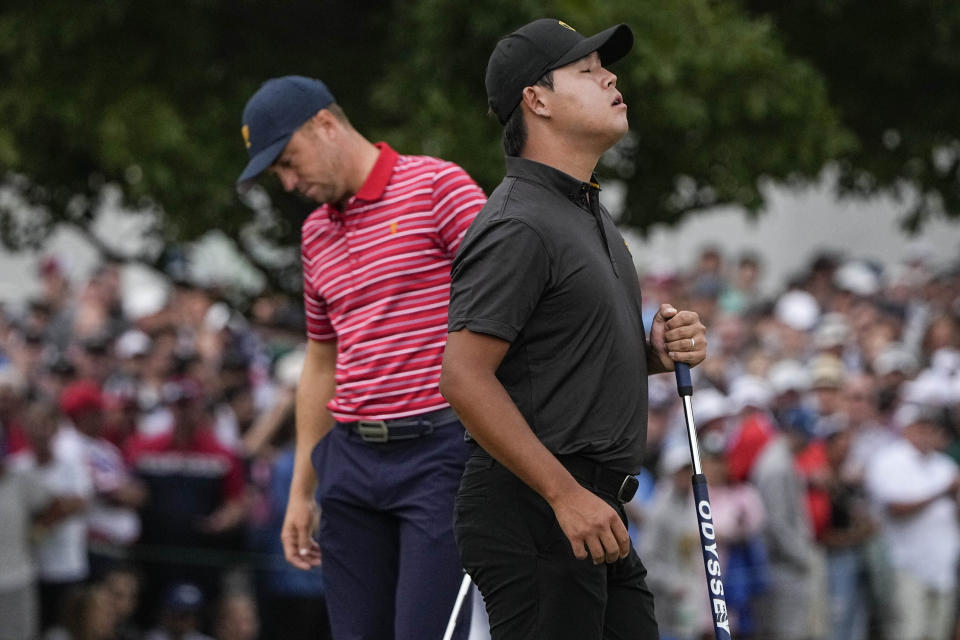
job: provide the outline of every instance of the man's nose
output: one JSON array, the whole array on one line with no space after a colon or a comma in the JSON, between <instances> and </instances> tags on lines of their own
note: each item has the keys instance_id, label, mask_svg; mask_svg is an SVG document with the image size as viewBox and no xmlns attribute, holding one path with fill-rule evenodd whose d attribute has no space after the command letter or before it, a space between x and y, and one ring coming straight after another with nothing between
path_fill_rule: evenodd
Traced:
<instances>
[{"instance_id":1,"label":"man's nose","mask_svg":"<svg viewBox=\"0 0 960 640\"><path fill-rule=\"evenodd\" d=\"M295 189L297 182L297 178L294 172L285 169L279 172L279 176L285 190L289 192Z\"/></svg>"}]
</instances>

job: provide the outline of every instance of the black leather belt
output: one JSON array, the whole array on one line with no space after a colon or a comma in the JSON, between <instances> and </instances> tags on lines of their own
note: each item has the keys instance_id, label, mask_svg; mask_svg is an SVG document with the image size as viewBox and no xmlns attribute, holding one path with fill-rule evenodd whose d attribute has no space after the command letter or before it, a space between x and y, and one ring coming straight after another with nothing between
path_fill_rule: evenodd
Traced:
<instances>
[{"instance_id":1,"label":"black leather belt","mask_svg":"<svg viewBox=\"0 0 960 640\"><path fill-rule=\"evenodd\" d=\"M620 503L630 502L634 496L639 486L639 482L635 476L607 468L600 464L583 456L575 455L562 455L557 457L563 466L578 480L616 497Z\"/></svg>"},{"instance_id":2,"label":"black leather belt","mask_svg":"<svg viewBox=\"0 0 960 640\"><path fill-rule=\"evenodd\" d=\"M383 420L361 420L339 423L358 435L366 442L380 443L417 438L430 434L438 427L458 421L458 417L452 408L448 407L440 410L418 415L400 418Z\"/></svg>"}]
</instances>

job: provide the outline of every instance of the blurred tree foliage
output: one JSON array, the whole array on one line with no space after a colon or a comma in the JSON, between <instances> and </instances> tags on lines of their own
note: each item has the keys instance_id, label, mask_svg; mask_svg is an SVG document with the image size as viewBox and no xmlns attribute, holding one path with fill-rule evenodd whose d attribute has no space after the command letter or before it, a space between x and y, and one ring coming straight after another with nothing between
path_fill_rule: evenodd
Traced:
<instances>
[{"instance_id":1,"label":"blurred tree foliage","mask_svg":"<svg viewBox=\"0 0 960 640\"><path fill-rule=\"evenodd\" d=\"M845 192L868 195L884 189L912 200L911 209L904 226L914 230L932 215L960 216L960 4L953 0L796 0L789 2L774 0L748 0L747 5L754 15L772 19L789 54L810 61L826 81L831 102L846 128L854 133L857 144L838 157L841 189Z\"/></svg>"},{"instance_id":2,"label":"blurred tree foliage","mask_svg":"<svg viewBox=\"0 0 960 640\"><path fill-rule=\"evenodd\" d=\"M236 240L276 287L297 288L299 224L311 207L265 180L270 197L241 202L232 186L246 159L238 128L245 101L266 77L294 73L324 78L360 130L405 152L438 155L461 163L488 192L503 175L498 124L486 114L483 80L486 59L499 36L536 17L556 15L588 35L617 22L629 23L637 37L633 53L613 67L630 110L631 134L603 160L601 173L628 186L624 222L642 230L656 223L675 223L692 211L713 204L736 203L756 212L763 203L761 179L794 182L816 179L827 162L840 160L845 186L864 192L919 184L932 201L938 193L948 213L958 215L957 178L956 93L946 90L957 81L957 9L948 1L889 0L885 3L920 23L905 25L885 16L850 28L850 15L873 15L866 2L823 0L783 4L762 1L659 0L479 0L473 3L444 0L292 0L281 4L259 0L127 0L4 2L0 11L0 170L6 188L0 196L0 238L8 248L39 245L56 224L71 223L95 237L91 224L110 184L120 188L125 206L156 212L155 234L167 241L189 240L217 228ZM938 156L953 149L951 174L943 174ZM288 249L268 255L256 249L266 243ZM879 40L871 29L877 21L886 25ZM924 81L927 67L942 75ZM162 255L137 256L157 263Z\"/></svg>"}]
</instances>

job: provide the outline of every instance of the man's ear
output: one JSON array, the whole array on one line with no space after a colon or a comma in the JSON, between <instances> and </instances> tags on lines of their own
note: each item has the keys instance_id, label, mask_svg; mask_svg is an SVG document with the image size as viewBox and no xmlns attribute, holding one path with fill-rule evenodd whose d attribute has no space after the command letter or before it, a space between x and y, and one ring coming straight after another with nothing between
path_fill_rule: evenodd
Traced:
<instances>
[{"instance_id":1,"label":"man's ear","mask_svg":"<svg viewBox=\"0 0 960 640\"><path fill-rule=\"evenodd\" d=\"M523 89L521 101L532 114L543 117L550 117L550 113L549 102L545 95L546 88L540 86L529 86Z\"/></svg>"},{"instance_id":2,"label":"man's ear","mask_svg":"<svg viewBox=\"0 0 960 640\"><path fill-rule=\"evenodd\" d=\"M317 134L330 135L339 127L339 121L330 110L324 108L316 112L308 121Z\"/></svg>"}]
</instances>

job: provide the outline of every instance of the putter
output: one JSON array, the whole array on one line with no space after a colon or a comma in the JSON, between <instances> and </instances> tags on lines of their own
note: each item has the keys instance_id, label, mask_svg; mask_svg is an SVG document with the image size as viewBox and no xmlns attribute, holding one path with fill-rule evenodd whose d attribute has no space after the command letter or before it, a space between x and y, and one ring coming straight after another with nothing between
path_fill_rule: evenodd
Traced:
<instances>
[{"instance_id":1,"label":"putter","mask_svg":"<svg viewBox=\"0 0 960 640\"><path fill-rule=\"evenodd\" d=\"M708 593L716 640L732 640L717 547L716 535L713 523L706 478L702 471L697 437L691 401L693 390L689 363L675 362L675 373L678 391L683 403L683 408L693 468L692 484L695 504L699 527L699 533L708 589Z\"/></svg>"},{"instance_id":2,"label":"putter","mask_svg":"<svg viewBox=\"0 0 960 640\"><path fill-rule=\"evenodd\" d=\"M471 583L470 575L465 572L463 577L456 600L442 640L451 640L454 631L456 627L457 620Z\"/></svg>"}]
</instances>

